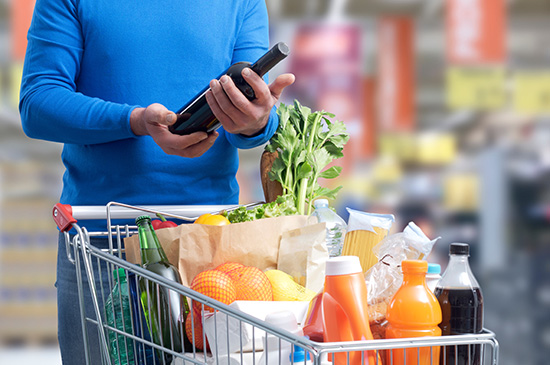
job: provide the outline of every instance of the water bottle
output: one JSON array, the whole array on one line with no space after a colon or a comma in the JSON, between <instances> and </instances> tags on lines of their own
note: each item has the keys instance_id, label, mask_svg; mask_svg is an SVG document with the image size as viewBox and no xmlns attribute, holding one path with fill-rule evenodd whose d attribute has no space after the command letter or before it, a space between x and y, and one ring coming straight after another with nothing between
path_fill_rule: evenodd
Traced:
<instances>
[{"instance_id":1,"label":"water bottle","mask_svg":"<svg viewBox=\"0 0 550 365\"><path fill-rule=\"evenodd\" d=\"M113 272L114 280L114 285L110 294L105 303L106 320L108 325L126 333L132 333L132 321L131 317L129 293L127 280L125 271L122 267ZM114 364L119 365L134 364L134 345L132 340L128 337L113 331L108 331L108 341L110 354Z\"/></svg>"},{"instance_id":2,"label":"water bottle","mask_svg":"<svg viewBox=\"0 0 550 365\"><path fill-rule=\"evenodd\" d=\"M436 286L441 278L441 267L439 264L433 263L428 263L428 270L426 276L426 282L429 289L433 292L435 292L435 290Z\"/></svg>"},{"instance_id":3,"label":"water bottle","mask_svg":"<svg viewBox=\"0 0 550 365\"><path fill-rule=\"evenodd\" d=\"M345 221L335 212L329 208L328 199L318 199L314 201L314 207L315 209L311 215L312 217L316 217L318 222L326 222L326 243L330 258L331 257L340 256L342 252L345 234L346 233L347 225Z\"/></svg>"}]
</instances>

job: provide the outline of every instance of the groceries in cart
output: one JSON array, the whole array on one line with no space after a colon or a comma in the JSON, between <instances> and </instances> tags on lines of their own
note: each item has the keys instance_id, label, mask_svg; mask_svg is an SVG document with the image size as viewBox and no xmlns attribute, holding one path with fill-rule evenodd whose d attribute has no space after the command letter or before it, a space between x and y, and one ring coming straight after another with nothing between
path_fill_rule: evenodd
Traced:
<instances>
[{"instance_id":1,"label":"groceries in cart","mask_svg":"<svg viewBox=\"0 0 550 365\"><path fill-rule=\"evenodd\" d=\"M419 295L406 297L408 301L398 299L397 293L405 292L403 277L407 267L420 264L418 285L423 289L428 265L424 259L429 255L437 239L431 240L412 222L400 233L389 234L394 216L351 211L350 219L359 220L361 228L376 235L382 234L375 244L369 235L365 234L362 240L356 229L348 231L348 245L369 262L371 256L378 260L365 271L359 256L349 255L329 257L327 248L319 250L324 254L316 257L311 252L299 260L301 254L321 242L321 248L325 245L323 224L304 222L304 226L280 233L281 243L275 261L282 259L276 266L292 272L294 276L277 268L262 268L233 261L227 261L195 274L189 287L197 292L261 320L266 320L283 309L294 316L302 334L313 341L326 343L348 341L440 335L441 310L437 299L430 290L421 291ZM194 350L204 351L217 357L254 349L259 352L264 350L267 332L258 330L254 334L250 325L244 325L200 301L193 300L192 311L183 313L186 318L183 326L172 327L173 338L180 336L195 346ZM422 365L432 357L439 357L439 347L427 347L421 349L415 348L400 352L392 351L390 358L386 353L371 351L358 351L333 355L335 364L387 363L396 364L407 358L407 363L417 363L411 359L417 355ZM431 320L426 324L430 329L415 330L414 313L421 313L418 308L431 307ZM302 302L298 305L270 307L267 302ZM323 263L320 270L307 272L307 267L314 261ZM409 328L405 330L396 325L408 319ZM321 273L324 277L322 285L314 279ZM307 287L306 282L314 283L315 291ZM394 315L392 324L391 309L403 318ZM160 337L154 337L155 341L165 340ZM298 274L297 267L304 267ZM175 333L182 328L184 333ZM217 342L216 347L208 345Z\"/></svg>"},{"instance_id":2,"label":"groceries in cart","mask_svg":"<svg viewBox=\"0 0 550 365\"><path fill-rule=\"evenodd\" d=\"M112 284L105 302L94 301L94 305L101 303L99 320L83 315L89 324L101 324L104 329L104 351L111 364L213 364L291 364L298 359L305 363L345 365L405 364L483 364L491 356L495 365L497 350L494 334L482 328L482 302L481 291L467 264L468 245L452 244L451 259L434 293L426 285L427 259L437 239L431 240L412 222L401 232L387 234L372 250L378 261L365 273L358 255L330 256L318 232L326 232L324 223L312 223L304 216L279 217L219 226L188 224L154 230L148 216L137 215L135 230L125 237L117 237L125 245L126 261L86 243L86 236L82 237L85 261L91 257L104 261L112 268ZM467 309L459 303L466 290L477 300ZM184 253L197 261L189 272ZM203 240L209 235L216 237L217 246ZM313 256L308 248L317 247L321 252ZM284 236L286 254L279 255ZM279 260L302 262L284 266ZM187 282L178 283L180 277L192 278ZM92 274L89 285L93 286L95 278ZM162 266L164 270L155 270L155 264ZM312 278L321 275L321 282Z\"/></svg>"}]
</instances>

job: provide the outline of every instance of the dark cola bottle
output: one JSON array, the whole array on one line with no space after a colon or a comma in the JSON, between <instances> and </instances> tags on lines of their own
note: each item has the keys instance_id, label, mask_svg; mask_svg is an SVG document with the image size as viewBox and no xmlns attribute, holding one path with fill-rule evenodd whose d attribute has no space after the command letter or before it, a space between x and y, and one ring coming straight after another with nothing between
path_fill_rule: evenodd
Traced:
<instances>
[{"instance_id":1,"label":"dark cola bottle","mask_svg":"<svg viewBox=\"0 0 550 365\"><path fill-rule=\"evenodd\" d=\"M447 267L436 287L435 292L442 310L442 321L440 325L443 335L480 334L483 329L483 296L479 285L469 266L469 245L464 243L452 243L450 247L450 259ZM481 345L459 345L441 347L440 364L453 365L482 365L482 350Z\"/></svg>"}]
</instances>

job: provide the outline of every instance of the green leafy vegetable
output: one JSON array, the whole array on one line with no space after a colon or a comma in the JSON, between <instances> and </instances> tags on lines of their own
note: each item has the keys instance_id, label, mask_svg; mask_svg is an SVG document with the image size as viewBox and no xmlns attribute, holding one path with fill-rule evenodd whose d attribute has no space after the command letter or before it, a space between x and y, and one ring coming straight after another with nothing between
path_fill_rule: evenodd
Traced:
<instances>
[{"instance_id":1,"label":"green leafy vegetable","mask_svg":"<svg viewBox=\"0 0 550 365\"><path fill-rule=\"evenodd\" d=\"M243 206L228 212L222 212L222 215L226 216L231 223L235 223L251 221L258 219L282 216L297 214L293 196L289 195L279 196L276 201L268 203L248 209Z\"/></svg>"},{"instance_id":2,"label":"green leafy vegetable","mask_svg":"<svg viewBox=\"0 0 550 365\"><path fill-rule=\"evenodd\" d=\"M317 111L312 113L310 108L301 105L298 101L294 101L294 106L288 106L281 103L277 111L279 116L280 122L278 129L265 148L270 152L278 151L278 157L273 163L269 176L271 180L280 182L283 188L283 195L293 197L298 214L311 214L313 199L322 196L334 199L341 186L334 189L323 188L318 183L318 178L331 179L336 178L341 172L341 167L337 166L326 168L333 160L343 157L343 149L349 138L345 124L340 121L332 121L335 115L324 111Z\"/></svg>"}]
</instances>

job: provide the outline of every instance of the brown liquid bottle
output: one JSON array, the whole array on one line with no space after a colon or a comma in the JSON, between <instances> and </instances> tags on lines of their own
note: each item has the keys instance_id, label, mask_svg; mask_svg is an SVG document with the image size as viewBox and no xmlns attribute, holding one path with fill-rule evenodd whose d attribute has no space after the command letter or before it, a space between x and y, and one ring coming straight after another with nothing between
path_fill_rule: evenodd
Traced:
<instances>
[{"instance_id":1,"label":"brown liquid bottle","mask_svg":"<svg viewBox=\"0 0 550 365\"><path fill-rule=\"evenodd\" d=\"M440 325L443 335L477 334L482 332L483 326L483 296L479 285L470 268L468 259L469 253L469 245L464 243L453 243L450 247L450 258L448 266L437 285L434 293L438 299L442 312L442 321ZM440 364L455 365L480 365L482 361L481 345L442 346Z\"/></svg>"},{"instance_id":2,"label":"brown liquid bottle","mask_svg":"<svg viewBox=\"0 0 550 365\"><path fill-rule=\"evenodd\" d=\"M198 131L211 132L217 129L221 124L214 115L206 100L206 93L210 88L207 86L186 104L176 112L177 121L168 128L172 133L181 135L190 134ZM232 65L220 75L217 79L224 75L231 77L237 88L250 100L256 99L254 91L250 85L245 81L241 74L244 68L249 67L261 77L263 76L272 68L289 54L289 48L284 42L278 43L253 64L246 62L239 62Z\"/></svg>"}]
</instances>

